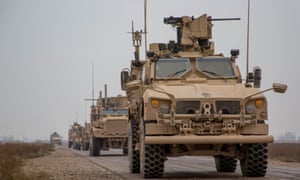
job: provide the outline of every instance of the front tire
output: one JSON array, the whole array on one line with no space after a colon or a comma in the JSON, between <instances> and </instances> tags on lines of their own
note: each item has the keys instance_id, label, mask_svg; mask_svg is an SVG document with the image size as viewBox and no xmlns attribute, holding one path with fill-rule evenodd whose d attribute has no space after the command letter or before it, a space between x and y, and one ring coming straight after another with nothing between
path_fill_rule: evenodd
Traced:
<instances>
[{"instance_id":1,"label":"front tire","mask_svg":"<svg viewBox=\"0 0 300 180\"><path fill-rule=\"evenodd\" d=\"M139 155L140 157L139 151L135 150L136 145L138 141L138 135L137 133L138 129L136 121L132 119L128 125L129 126L128 131L128 151L129 165L129 169L131 173L140 173L140 160Z\"/></svg>"},{"instance_id":2,"label":"front tire","mask_svg":"<svg viewBox=\"0 0 300 180\"><path fill-rule=\"evenodd\" d=\"M268 148L266 143L262 144L249 144L243 145L243 151L244 157L240 161L241 168L243 176L250 177L262 177L266 175L268 160L267 162L268 156Z\"/></svg>"},{"instance_id":3,"label":"front tire","mask_svg":"<svg viewBox=\"0 0 300 180\"><path fill-rule=\"evenodd\" d=\"M144 144L145 133L143 120L140 123L140 167L141 173L144 178L158 178L162 176L164 171L164 145L148 144Z\"/></svg>"}]
</instances>

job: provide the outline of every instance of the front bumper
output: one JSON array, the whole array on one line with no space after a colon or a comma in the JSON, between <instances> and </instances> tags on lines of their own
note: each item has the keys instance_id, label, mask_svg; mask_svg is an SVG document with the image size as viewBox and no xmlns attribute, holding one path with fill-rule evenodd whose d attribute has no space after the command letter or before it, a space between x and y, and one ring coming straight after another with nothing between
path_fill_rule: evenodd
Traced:
<instances>
[{"instance_id":1,"label":"front bumper","mask_svg":"<svg viewBox=\"0 0 300 180\"><path fill-rule=\"evenodd\" d=\"M145 136L145 144L242 144L263 143L272 143L273 141L273 136L269 135L229 135L209 136L208 136L186 135L176 135L172 136Z\"/></svg>"}]
</instances>

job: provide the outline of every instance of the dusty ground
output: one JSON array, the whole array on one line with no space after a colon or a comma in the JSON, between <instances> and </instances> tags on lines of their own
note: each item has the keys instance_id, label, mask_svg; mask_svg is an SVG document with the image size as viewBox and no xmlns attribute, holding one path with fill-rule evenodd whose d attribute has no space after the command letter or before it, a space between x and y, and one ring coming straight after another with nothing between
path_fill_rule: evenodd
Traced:
<instances>
[{"instance_id":1,"label":"dusty ground","mask_svg":"<svg viewBox=\"0 0 300 180\"><path fill-rule=\"evenodd\" d=\"M94 163L83 157L67 149L61 147L57 147L51 154L46 156L32 159L26 160L24 168L25 173L29 174L35 179L40 179L63 180L80 180L85 179L89 180L100 179L107 180L105 179L114 180L118 180L123 178L116 174L111 171Z\"/></svg>"}]
</instances>

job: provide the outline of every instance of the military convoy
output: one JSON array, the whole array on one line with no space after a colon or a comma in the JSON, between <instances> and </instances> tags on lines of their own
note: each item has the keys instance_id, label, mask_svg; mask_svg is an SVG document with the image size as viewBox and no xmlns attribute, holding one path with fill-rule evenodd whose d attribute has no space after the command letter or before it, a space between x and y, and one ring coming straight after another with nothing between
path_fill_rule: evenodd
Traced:
<instances>
[{"instance_id":1,"label":"military convoy","mask_svg":"<svg viewBox=\"0 0 300 180\"><path fill-rule=\"evenodd\" d=\"M166 17L163 22L177 28L177 41L172 40L167 43L153 43L149 45L145 60L141 60L139 55L143 31L132 31L133 43L135 50L135 58L131 62L130 69L124 68L121 73L121 89L126 91L126 96L107 97L107 86L105 85L105 97L102 99L102 91L96 100L96 104L92 104L90 114L90 122L82 126L75 122L69 130L68 147L80 150L89 150L90 156L101 156L101 151L113 148L119 148L123 150L123 154L128 154L129 162L129 169L131 173L139 173L145 178L152 178L161 177L164 172L164 164L168 157L191 156L210 156L214 157L217 172L235 172L239 160L243 177L261 177L266 175L268 160L268 143L273 143L273 136L269 135L267 98L263 94L271 90L282 94L287 90L287 85L274 82L273 87L260 91L262 71L259 67L253 67L253 72L249 72L247 67L246 79L243 79L237 63L239 49L232 49L230 57L215 53L214 44L212 40L212 21L238 20L238 18L216 19L204 14L196 18L187 16L179 17ZM51 143L57 143L56 137L51 135Z\"/></svg>"},{"instance_id":2,"label":"military convoy","mask_svg":"<svg viewBox=\"0 0 300 180\"><path fill-rule=\"evenodd\" d=\"M52 144L55 145L53 144L62 145L62 137L56 132L55 132L51 134L50 137L50 144Z\"/></svg>"},{"instance_id":3,"label":"military convoy","mask_svg":"<svg viewBox=\"0 0 300 180\"><path fill-rule=\"evenodd\" d=\"M97 100L97 103L91 106L90 123L85 122L84 127L75 121L69 129L68 136L68 147L78 150L89 150L90 156L99 156L101 150L108 150L112 148L119 148L123 150L123 154L127 154L128 150L127 145L127 141L128 107L128 102L127 97L121 95L114 97L107 97L107 87L105 84L105 98L102 98L102 94L100 91L100 96Z\"/></svg>"},{"instance_id":4,"label":"military convoy","mask_svg":"<svg viewBox=\"0 0 300 180\"><path fill-rule=\"evenodd\" d=\"M102 92L101 92L96 104L91 106L91 110L90 117L91 121L90 124L91 128L90 133L90 146L89 148L90 152L90 156L99 156L102 149L103 150L108 150L112 148L119 148L123 150L123 154L127 154L127 139L128 109L128 101L126 96L107 97L107 87L105 84L105 98L102 98Z\"/></svg>"},{"instance_id":5,"label":"military convoy","mask_svg":"<svg viewBox=\"0 0 300 180\"><path fill-rule=\"evenodd\" d=\"M163 175L164 169L164 163L167 157L175 157L188 155L199 156L211 156L215 158L216 171L221 172L235 172L239 159L243 176L249 176L260 177L266 174L268 159L268 143L273 142L273 138L268 131L268 117L267 100L263 93L270 90L277 92L284 93L288 87L284 84L274 83L272 88L260 91L261 75L261 69L257 67L247 74L246 82L243 81L239 68L236 62L239 54L239 50L231 50L231 57L225 57L221 54L214 54L214 42L211 41L213 21L226 19L215 19L205 14L197 18L185 16L181 17L166 17L163 22L177 28L177 42L173 41L166 43L156 43L150 44L150 49L146 54L146 60L139 60L139 48L141 44L141 31L132 32L135 51L135 58L131 63L131 68L122 70L121 75L121 86L126 92L129 103L129 120L128 145L129 167L131 173L139 173L146 178L159 177Z\"/></svg>"}]
</instances>

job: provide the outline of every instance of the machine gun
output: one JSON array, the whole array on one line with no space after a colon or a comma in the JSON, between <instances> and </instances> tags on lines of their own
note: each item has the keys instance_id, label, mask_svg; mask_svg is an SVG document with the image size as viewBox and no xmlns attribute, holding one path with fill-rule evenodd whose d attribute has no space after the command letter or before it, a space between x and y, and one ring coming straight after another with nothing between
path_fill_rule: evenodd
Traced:
<instances>
[{"instance_id":1,"label":"machine gun","mask_svg":"<svg viewBox=\"0 0 300 180\"><path fill-rule=\"evenodd\" d=\"M190 48L196 49L194 48L196 48L202 51L206 49L212 48L209 41L212 37L212 21L219 21L236 20L240 20L240 18L212 18L210 17L205 14L197 18L187 16L179 17L175 17L171 16L169 17L165 17L163 20L165 24L169 24L177 28L177 45L176 49L186 50ZM174 43L172 46L174 47Z\"/></svg>"}]
</instances>

